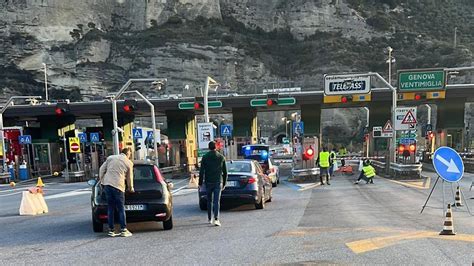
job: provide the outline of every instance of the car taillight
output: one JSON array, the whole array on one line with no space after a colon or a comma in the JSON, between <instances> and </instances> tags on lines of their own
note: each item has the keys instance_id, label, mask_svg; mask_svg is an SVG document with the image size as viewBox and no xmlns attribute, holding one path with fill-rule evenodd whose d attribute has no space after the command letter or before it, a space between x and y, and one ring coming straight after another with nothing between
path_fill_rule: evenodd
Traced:
<instances>
[{"instance_id":1,"label":"car taillight","mask_svg":"<svg viewBox=\"0 0 474 266\"><path fill-rule=\"evenodd\" d=\"M108 215L102 214L100 216L99 214L99 219L107 219L108 217Z\"/></svg>"},{"instance_id":2,"label":"car taillight","mask_svg":"<svg viewBox=\"0 0 474 266\"><path fill-rule=\"evenodd\" d=\"M165 182L163 177L162 177L161 173L158 168L159 167L154 166L154 171L157 182L162 183L164 183Z\"/></svg>"},{"instance_id":3,"label":"car taillight","mask_svg":"<svg viewBox=\"0 0 474 266\"><path fill-rule=\"evenodd\" d=\"M256 178L252 177L248 179L248 184L252 184L256 182Z\"/></svg>"},{"instance_id":4,"label":"car taillight","mask_svg":"<svg viewBox=\"0 0 474 266\"><path fill-rule=\"evenodd\" d=\"M271 173L275 173L275 168L272 167L271 169Z\"/></svg>"}]
</instances>

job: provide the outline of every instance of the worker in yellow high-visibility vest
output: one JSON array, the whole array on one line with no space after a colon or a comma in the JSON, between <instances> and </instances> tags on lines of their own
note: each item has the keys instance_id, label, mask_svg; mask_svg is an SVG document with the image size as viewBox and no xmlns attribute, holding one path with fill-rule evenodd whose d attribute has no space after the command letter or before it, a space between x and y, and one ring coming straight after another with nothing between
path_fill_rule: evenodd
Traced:
<instances>
[{"instance_id":1,"label":"worker in yellow high-visibility vest","mask_svg":"<svg viewBox=\"0 0 474 266\"><path fill-rule=\"evenodd\" d=\"M320 170L320 179L321 185L324 185L323 176L325 176L327 185L330 185L329 181L330 177L329 175L330 159L330 154L328 151L327 147L323 147L323 149L319 154L316 164L319 164Z\"/></svg>"},{"instance_id":2,"label":"worker in yellow high-visibility vest","mask_svg":"<svg viewBox=\"0 0 474 266\"><path fill-rule=\"evenodd\" d=\"M363 162L363 167L359 177L355 184L358 184L362 178L366 180L366 184L370 184L369 183L373 184L373 178L374 178L376 174L375 169L371 164L370 159L369 161L368 159Z\"/></svg>"}]
</instances>

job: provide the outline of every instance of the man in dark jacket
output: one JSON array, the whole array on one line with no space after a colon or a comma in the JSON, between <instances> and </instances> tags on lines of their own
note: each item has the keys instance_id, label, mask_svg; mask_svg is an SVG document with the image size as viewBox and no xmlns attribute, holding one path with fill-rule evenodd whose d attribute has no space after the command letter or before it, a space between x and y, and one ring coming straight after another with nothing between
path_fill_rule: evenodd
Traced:
<instances>
[{"instance_id":1,"label":"man in dark jacket","mask_svg":"<svg viewBox=\"0 0 474 266\"><path fill-rule=\"evenodd\" d=\"M208 219L209 223L217 226L221 225L219 218L220 203L221 191L225 189L225 185L227 180L227 172L225 159L223 155L216 151L216 144L212 140L209 144L210 151L203 156L201 161L201 165L199 175L199 186L202 186L204 182L206 187L207 197L207 201ZM214 222L211 218L211 210L213 210L214 216Z\"/></svg>"}]
</instances>

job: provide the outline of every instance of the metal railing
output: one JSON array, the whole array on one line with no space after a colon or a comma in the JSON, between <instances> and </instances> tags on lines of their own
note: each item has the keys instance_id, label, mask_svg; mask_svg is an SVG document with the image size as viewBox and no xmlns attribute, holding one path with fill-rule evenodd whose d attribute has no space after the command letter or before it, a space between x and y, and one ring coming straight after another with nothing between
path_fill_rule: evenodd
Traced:
<instances>
[{"instance_id":1,"label":"metal railing","mask_svg":"<svg viewBox=\"0 0 474 266\"><path fill-rule=\"evenodd\" d=\"M179 172L181 169L181 167L179 166L169 166L171 167L166 167L160 168L160 171L162 174L171 173Z\"/></svg>"},{"instance_id":2,"label":"metal railing","mask_svg":"<svg viewBox=\"0 0 474 266\"><path fill-rule=\"evenodd\" d=\"M404 164L392 163L391 162L389 171L388 176L396 179L397 178L405 177L408 178L414 177L421 178L422 166L422 164ZM379 173L385 172L386 167L386 163L384 162L373 160L372 165L377 169Z\"/></svg>"}]
</instances>

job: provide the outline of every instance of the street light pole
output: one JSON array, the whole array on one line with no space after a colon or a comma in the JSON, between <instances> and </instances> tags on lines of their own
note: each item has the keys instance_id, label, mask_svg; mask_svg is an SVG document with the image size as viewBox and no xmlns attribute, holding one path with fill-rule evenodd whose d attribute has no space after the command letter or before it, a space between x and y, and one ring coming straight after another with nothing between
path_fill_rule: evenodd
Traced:
<instances>
[{"instance_id":1,"label":"street light pole","mask_svg":"<svg viewBox=\"0 0 474 266\"><path fill-rule=\"evenodd\" d=\"M10 104L14 102L15 99L32 99L34 100L43 98L40 96L12 96L5 104L0 110L0 135L2 146L3 170L2 168L3 173L7 172L6 169L7 165L6 164L6 156L5 141L4 130L3 115L4 113L10 105Z\"/></svg>"},{"instance_id":2,"label":"street light pole","mask_svg":"<svg viewBox=\"0 0 474 266\"><path fill-rule=\"evenodd\" d=\"M135 91L124 92L123 94L128 93L135 93L149 105L150 109L152 122L153 134L153 138L154 140L153 145L155 156L155 163L158 167L159 163L158 156L157 138L158 136L156 126L156 122L155 109L153 104L144 96L138 91L135 90Z\"/></svg>"},{"instance_id":3,"label":"street light pole","mask_svg":"<svg viewBox=\"0 0 474 266\"><path fill-rule=\"evenodd\" d=\"M207 75L203 93L204 103L204 110L205 122L208 123L209 123L209 111L208 102L209 86L212 85L218 85L218 84L215 80L208 76Z\"/></svg>"},{"instance_id":4,"label":"street light pole","mask_svg":"<svg viewBox=\"0 0 474 266\"><path fill-rule=\"evenodd\" d=\"M392 71L391 67L392 61L392 56L393 48L389 46L387 49L388 49L388 65L389 63L388 70L388 83L391 84Z\"/></svg>"},{"instance_id":5,"label":"street light pole","mask_svg":"<svg viewBox=\"0 0 474 266\"><path fill-rule=\"evenodd\" d=\"M367 129L367 134L369 134L368 131L369 133L369 128L370 122L369 124L370 116L370 109L367 107L363 107L366 111L366 124L365 128ZM366 157L369 157L369 138L367 138L366 145Z\"/></svg>"},{"instance_id":6,"label":"street light pole","mask_svg":"<svg viewBox=\"0 0 474 266\"><path fill-rule=\"evenodd\" d=\"M112 97L111 101L112 105L113 125L113 132L112 130L113 140L114 154L117 155L120 153L119 148L118 123L117 106L117 100L128 88L133 82L154 82L151 84L155 85L159 85L161 90L161 84L162 86L165 82L166 84L166 79L149 78L145 78L141 79L129 79L116 94Z\"/></svg>"},{"instance_id":7,"label":"street light pole","mask_svg":"<svg viewBox=\"0 0 474 266\"><path fill-rule=\"evenodd\" d=\"M42 64L44 68L44 72L45 86L45 100L47 101L49 100L48 93L48 89L47 74L47 65L44 63L42 63Z\"/></svg>"}]
</instances>

